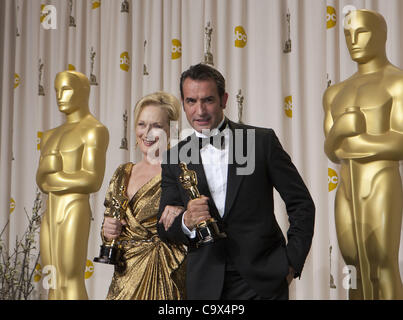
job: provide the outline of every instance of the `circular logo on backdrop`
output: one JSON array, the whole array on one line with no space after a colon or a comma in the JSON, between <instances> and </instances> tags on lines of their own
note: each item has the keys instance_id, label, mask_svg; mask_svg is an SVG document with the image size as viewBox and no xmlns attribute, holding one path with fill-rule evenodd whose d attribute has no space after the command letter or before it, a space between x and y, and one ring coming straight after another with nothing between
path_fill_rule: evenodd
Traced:
<instances>
[{"instance_id":1,"label":"circular logo on backdrop","mask_svg":"<svg viewBox=\"0 0 403 320\"><path fill-rule=\"evenodd\" d=\"M100 7L101 3L100 4L100 0L93 0L92 3L92 9L96 9Z\"/></svg>"},{"instance_id":2,"label":"circular logo on backdrop","mask_svg":"<svg viewBox=\"0 0 403 320\"><path fill-rule=\"evenodd\" d=\"M11 214L15 209L15 200L12 198L10 198L10 207L9 211L10 209L9 213Z\"/></svg>"},{"instance_id":3,"label":"circular logo on backdrop","mask_svg":"<svg viewBox=\"0 0 403 320\"><path fill-rule=\"evenodd\" d=\"M93 275L94 271L94 266L92 261L87 259L86 263L85 274L85 279L88 279Z\"/></svg>"},{"instance_id":4,"label":"circular logo on backdrop","mask_svg":"<svg viewBox=\"0 0 403 320\"><path fill-rule=\"evenodd\" d=\"M235 47L242 48L243 48L246 46L247 42L247 35L243 27L241 26L237 26L234 31L235 33Z\"/></svg>"},{"instance_id":5,"label":"circular logo on backdrop","mask_svg":"<svg viewBox=\"0 0 403 320\"><path fill-rule=\"evenodd\" d=\"M39 131L37 133L37 150L40 150L41 145L41 141L43 134L43 132Z\"/></svg>"},{"instance_id":6,"label":"circular logo on backdrop","mask_svg":"<svg viewBox=\"0 0 403 320\"><path fill-rule=\"evenodd\" d=\"M181 41L177 39L172 39L172 47L171 56L172 60L179 59L181 56L182 52L182 48Z\"/></svg>"},{"instance_id":7,"label":"circular logo on backdrop","mask_svg":"<svg viewBox=\"0 0 403 320\"><path fill-rule=\"evenodd\" d=\"M126 50L125 52L122 52L120 56L120 68L124 71L128 72L130 67L130 59L129 54Z\"/></svg>"},{"instance_id":8,"label":"circular logo on backdrop","mask_svg":"<svg viewBox=\"0 0 403 320\"><path fill-rule=\"evenodd\" d=\"M46 4L41 4L40 9L40 23L43 23L47 15L46 11L45 13L44 11Z\"/></svg>"},{"instance_id":9,"label":"circular logo on backdrop","mask_svg":"<svg viewBox=\"0 0 403 320\"><path fill-rule=\"evenodd\" d=\"M37 263L34 270L34 274L33 278L34 282L39 282L41 280L42 276L42 268L40 264L38 263Z\"/></svg>"},{"instance_id":10,"label":"circular logo on backdrop","mask_svg":"<svg viewBox=\"0 0 403 320\"><path fill-rule=\"evenodd\" d=\"M331 168L328 168L328 191L330 192L337 188L338 182L338 176L336 171Z\"/></svg>"},{"instance_id":11,"label":"circular logo on backdrop","mask_svg":"<svg viewBox=\"0 0 403 320\"><path fill-rule=\"evenodd\" d=\"M287 117L292 118L292 107L293 109L292 100L292 96L286 96L284 100L284 110Z\"/></svg>"},{"instance_id":12,"label":"circular logo on backdrop","mask_svg":"<svg viewBox=\"0 0 403 320\"><path fill-rule=\"evenodd\" d=\"M19 86L20 82L20 76L16 73L15 72L14 79L14 88L17 88Z\"/></svg>"},{"instance_id":13,"label":"circular logo on backdrop","mask_svg":"<svg viewBox=\"0 0 403 320\"><path fill-rule=\"evenodd\" d=\"M327 29L329 29L335 27L337 22L337 17L335 8L331 6L327 6L327 14L326 18L327 24Z\"/></svg>"}]
</instances>

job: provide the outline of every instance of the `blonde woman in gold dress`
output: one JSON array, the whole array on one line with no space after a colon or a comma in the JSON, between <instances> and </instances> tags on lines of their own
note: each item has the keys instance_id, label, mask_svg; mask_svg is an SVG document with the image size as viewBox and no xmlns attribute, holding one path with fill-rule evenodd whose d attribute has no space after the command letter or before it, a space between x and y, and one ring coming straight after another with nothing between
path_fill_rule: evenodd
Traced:
<instances>
[{"instance_id":1,"label":"blonde woman in gold dress","mask_svg":"<svg viewBox=\"0 0 403 320\"><path fill-rule=\"evenodd\" d=\"M178 121L181 103L173 96L164 92L157 92L144 97L137 103L134 114L136 144L142 154L142 160L136 164L130 162L119 166L112 178L106 196L105 203L106 209L102 232L105 241L118 240L122 246L123 267L116 267L106 299L173 300L185 298L185 276L184 272L186 251L184 247L175 245L169 245L161 241L157 233L157 223L163 223L165 228L169 228L176 217L183 211L183 207L167 206L159 222L157 220L161 191L161 153L166 150L170 129L170 121ZM129 202L125 219L120 220L110 217L111 198L120 191L122 186L125 188Z\"/></svg>"}]
</instances>

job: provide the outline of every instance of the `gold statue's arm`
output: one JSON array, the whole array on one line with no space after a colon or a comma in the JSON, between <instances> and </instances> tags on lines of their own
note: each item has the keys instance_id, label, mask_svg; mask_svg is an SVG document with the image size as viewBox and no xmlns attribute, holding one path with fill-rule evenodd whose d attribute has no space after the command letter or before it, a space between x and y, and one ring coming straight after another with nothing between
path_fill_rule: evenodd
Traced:
<instances>
[{"instance_id":1,"label":"gold statue's arm","mask_svg":"<svg viewBox=\"0 0 403 320\"><path fill-rule=\"evenodd\" d=\"M389 131L381 135L362 134L356 137L346 139L342 144L340 149L348 153L353 153L360 154L363 156L355 157L366 161L387 160L396 161L403 160L403 133L392 130Z\"/></svg>"},{"instance_id":2,"label":"gold statue's arm","mask_svg":"<svg viewBox=\"0 0 403 320\"><path fill-rule=\"evenodd\" d=\"M367 161L386 160L396 161L403 160L403 100L401 92L393 97L393 103L389 120L386 119L389 125L389 130L381 134L364 133L357 136L345 139L339 148L346 153L355 153L357 158ZM398 82L403 86L403 81ZM372 119L376 121L381 121L378 119Z\"/></svg>"},{"instance_id":3,"label":"gold statue's arm","mask_svg":"<svg viewBox=\"0 0 403 320\"><path fill-rule=\"evenodd\" d=\"M62 164L61 157L59 153L55 151L55 152L44 155L43 150L49 137L53 134L54 130L50 130L43 133L43 136L41 140L40 147L41 153L38 167L36 175L36 182L40 189L44 193L48 193L46 186L45 179L46 181L46 176L52 173L55 173L62 170Z\"/></svg>"},{"instance_id":4,"label":"gold statue's arm","mask_svg":"<svg viewBox=\"0 0 403 320\"><path fill-rule=\"evenodd\" d=\"M337 151L339 150L342 143L349 137L354 137L366 132L366 125L365 118L361 111L357 110L347 110L335 119L334 119L330 109L332 92L330 87L324 94L323 103L325 115L324 124L325 141L324 148L326 154L330 160L336 163L340 163L340 159L337 155Z\"/></svg>"},{"instance_id":5,"label":"gold statue's arm","mask_svg":"<svg viewBox=\"0 0 403 320\"><path fill-rule=\"evenodd\" d=\"M82 166L81 169L73 173L69 173L62 171L48 174L45 179L43 186L49 191L57 194L74 193L89 193L96 192L100 187L102 183L104 175L106 158L106 151L109 140L109 135L106 128L98 126L98 127L88 131L85 137L83 137L85 144L81 161Z\"/></svg>"},{"instance_id":6,"label":"gold statue's arm","mask_svg":"<svg viewBox=\"0 0 403 320\"><path fill-rule=\"evenodd\" d=\"M335 139L334 136L330 135L329 134L333 125L333 120L331 115L330 112L325 112L324 130L325 134L325 138L324 149L326 154L330 160L336 163L340 162L336 155L335 154L335 145L339 145L341 143Z\"/></svg>"}]
</instances>

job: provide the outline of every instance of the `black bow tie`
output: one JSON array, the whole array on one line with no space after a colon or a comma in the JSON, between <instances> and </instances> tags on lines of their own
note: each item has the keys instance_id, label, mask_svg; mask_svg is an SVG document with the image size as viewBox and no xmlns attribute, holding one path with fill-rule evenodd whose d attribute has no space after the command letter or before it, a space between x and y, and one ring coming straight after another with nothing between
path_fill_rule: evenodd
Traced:
<instances>
[{"instance_id":1,"label":"black bow tie","mask_svg":"<svg viewBox=\"0 0 403 320\"><path fill-rule=\"evenodd\" d=\"M216 135L204 138L199 137L199 149L200 149L209 144L213 146L218 149L224 149L225 145L225 138L223 133L222 132L226 126L227 124L226 118L221 126L217 129L219 129L219 133Z\"/></svg>"}]
</instances>

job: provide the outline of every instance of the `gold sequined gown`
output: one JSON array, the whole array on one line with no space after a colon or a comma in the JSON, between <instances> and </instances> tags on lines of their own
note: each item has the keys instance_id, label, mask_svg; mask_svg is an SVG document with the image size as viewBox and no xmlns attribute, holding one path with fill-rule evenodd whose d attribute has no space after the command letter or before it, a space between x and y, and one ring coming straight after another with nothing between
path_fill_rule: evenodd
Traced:
<instances>
[{"instance_id":1,"label":"gold sequined gown","mask_svg":"<svg viewBox=\"0 0 403 320\"><path fill-rule=\"evenodd\" d=\"M157 216L161 193L161 174L153 178L140 188L130 201L125 217L127 224L123 229L119 240L123 247L123 255L124 267L116 267L108 293L107 299L126 300L132 299L141 300L174 300L185 299L185 261L186 251L184 247L169 245L161 241L157 233ZM105 216L109 216L112 195L118 192L122 184L127 187L133 165L131 162L118 167L111 180L105 199Z\"/></svg>"}]
</instances>

